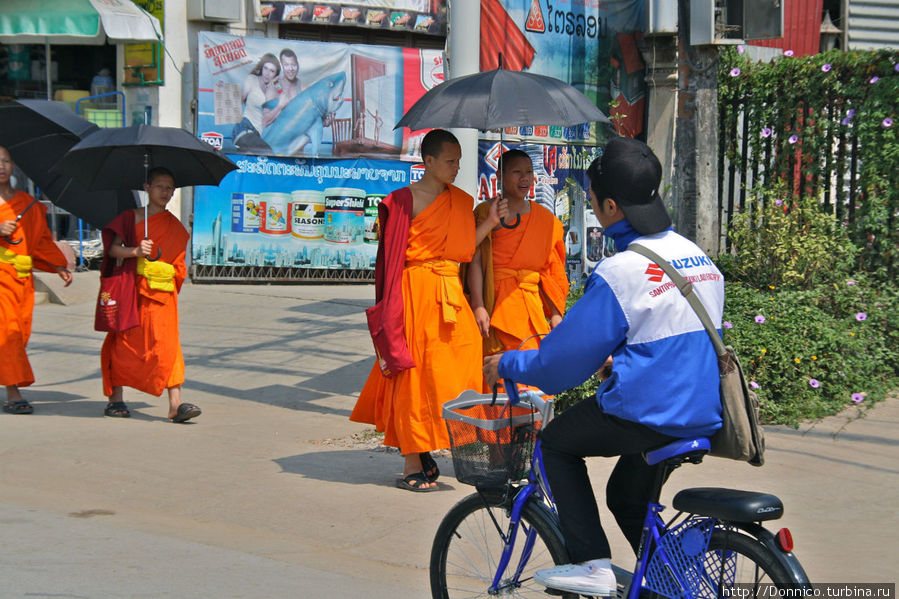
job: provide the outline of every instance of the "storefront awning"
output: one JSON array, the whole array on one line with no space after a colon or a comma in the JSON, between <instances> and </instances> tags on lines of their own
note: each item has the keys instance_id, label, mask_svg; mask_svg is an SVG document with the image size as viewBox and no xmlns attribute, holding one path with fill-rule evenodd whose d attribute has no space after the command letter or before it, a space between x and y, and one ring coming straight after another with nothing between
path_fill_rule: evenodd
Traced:
<instances>
[{"instance_id":1,"label":"storefront awning","mask_svg":"<svg viewBox=\"0 0 899 599\"><path fill-rule=\"evenodd\" d=\"M0 42L7 44L79 44L96 45L103 44L108 39L114 42L146 42L163 40L159 20L129 0L3 0L0 4Z\"/></svg>"}]
</instances>

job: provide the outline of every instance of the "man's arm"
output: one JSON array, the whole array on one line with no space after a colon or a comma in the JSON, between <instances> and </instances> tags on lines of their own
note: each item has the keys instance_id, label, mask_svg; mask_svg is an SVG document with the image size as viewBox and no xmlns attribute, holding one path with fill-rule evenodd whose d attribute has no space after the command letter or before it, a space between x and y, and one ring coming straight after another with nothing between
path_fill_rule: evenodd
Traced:
<instances>
[{"instance_id":1,"label":"man's arm","mask_svg":"<svg viewBox=\"0 0 899 599\"><path fill-rule=\"evenodd\" d=\"M499 376L517 382L536 386L547 393L552 394L574 387L584 382L601 368L608 358L626 339L629 324L620 305L609 285L600 277L582 298L571 308L562 321L542 341L539 350L505 352L499 361L497 369Z\"/></svg>"}]
</instances>

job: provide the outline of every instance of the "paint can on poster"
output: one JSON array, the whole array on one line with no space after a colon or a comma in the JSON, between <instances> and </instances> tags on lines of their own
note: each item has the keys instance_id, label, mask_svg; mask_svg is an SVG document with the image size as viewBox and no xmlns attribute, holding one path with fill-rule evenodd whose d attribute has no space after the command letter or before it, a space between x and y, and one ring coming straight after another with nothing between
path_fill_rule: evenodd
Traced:
<instances>
[{"instance_id":1,"label":"paint can on poster","mask_svg":"<svg viewBox=\"0 0 899 599\"><path fill-rule=\"evenodd\" d=\"M278 192L264 192L259 195L259 204L260 208L259 215L259 232L272 235L281 235L290 233L290 216L289 212L291 198L290 194Z\"/></svg>"},{"instance_id":2,"label":"paint can on poster","mask_svg":"<svg viewBox=\"0 0 899 599\"><path fill-rule=\"evenodd\" d=\"M231 231L238 233L257 233L259 229L260 217L259 195L254 193L232 193L231 198Z\"/></svg>"},{"instance_id":3,"label":"paint can on poster","mask_svg":"<svg viewBox=\"0 0 899 599\"><path fill-rule=\"evenodd\" d=\"M368 194L365 199L364 218L364 228L363 238L365 243L378 244L379 238L378 207L380 203L386 196L382 194Z\"/></svg>"},{"instance_id":4,"label":"paint can on poster","mask_svg":"<svg viewBox=\"0 0 899 599\"><path fill-rule=\"evenodd\" d=\"M324 233L323 237L327 241L335 243L352 244L361 243L365 224L364 219L364 212L366 197L365 190L353 188L329 188L324 190L325 214Z\"/></svg>"},{"instance_id":5,"label":"paint can on poster","mask_svg":"<svg viewBox=\"0 0 899 599\"><path fill-rule=\"evenodd\" d=\"M292 202L291 207L291 232L293 236L302 239L322 239L324 230L325 208L323 195L321 191L309 190L296 190L291 193Z\"/></svg>"}]
</instances>

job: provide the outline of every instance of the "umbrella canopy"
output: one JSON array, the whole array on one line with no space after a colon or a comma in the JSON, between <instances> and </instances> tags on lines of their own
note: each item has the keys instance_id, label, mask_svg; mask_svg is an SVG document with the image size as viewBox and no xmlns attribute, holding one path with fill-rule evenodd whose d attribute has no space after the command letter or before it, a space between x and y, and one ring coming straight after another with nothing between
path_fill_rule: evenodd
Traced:
<instances>
[{"instance_id":1,"label":"umbrella canopy","mask_svg":"<svg viewBox=\"0 0 899 599\"><path fill-rule=\"evenodd\" d=\"M7 44L26 44L45 43L103 45L107 39L126 42L147 41L162 41L161 28L158 20L130 0L3 0L0 4L0 42Z\"/></svg>"},{"instance_id":2,"label":"umbrella canopy","mask_svg":"<svg viewBox=\"0 0 899 599\"><path fill-rule=\"evenodd\" d=\"M46 100L21 100L0 104L0 144L8 149L13 160L22 170L53 203L98 228L102 228L118 214L126 209L138 206L137 198L133 192L127 190L113 191L88 191L85 185L62 173L51 171L52 167L73 147L83 138L99 130L96 125L75 115L68 107L60 103Z\"/></svg>"},{"instance_id":3,"label":"umbrella canopy","mask_svg":"<svg viewBox=\"0 0 899 599\"><path fill-rule=\"evenodd\" d=\"M486 130L518 125L555 125L570 126L587 122L609 122L608 118L583 93L563 81L542 75L499 69L453 79L437 85L421 97L398 122L395 128L408 127L414 130L439 127L472 128Z\"/></svg>"},{"instance_id":4,"label":"umbrella canopy","mask_svg":"<svg viewBox=\"0 0 899 599\"><path fill-rule=\"evenodd\" d=\"M195 185L217 185L226 174L238 168L230 159L190 133L180 128L159 127L141 124L129 127L101 129L74 146L55 167L57 171L70 175L83 183L90 189L142 189L148 170L158 167L164 167L173 173L176 186L181 187Z\"/></svg>"}]
</instances>

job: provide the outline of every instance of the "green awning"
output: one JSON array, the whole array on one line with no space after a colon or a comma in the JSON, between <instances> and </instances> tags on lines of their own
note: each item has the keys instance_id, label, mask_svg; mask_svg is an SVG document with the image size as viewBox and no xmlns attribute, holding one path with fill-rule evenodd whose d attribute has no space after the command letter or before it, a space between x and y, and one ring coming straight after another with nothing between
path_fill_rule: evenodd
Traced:
<instances>
[{"instance_id":1,"label":"green awning","mask_svg":"<svg viewBox=\"0 0 899 599\"><path fill-rule=\"evenodd\" d=\"M108 39L119 42L136 42L157 41L161 40L161 28L157 19L129 0L1 0L0 5L0 42L7 44L30 44L41 43L64 44L103 44Z\"/></svg>"}]
</instances>

